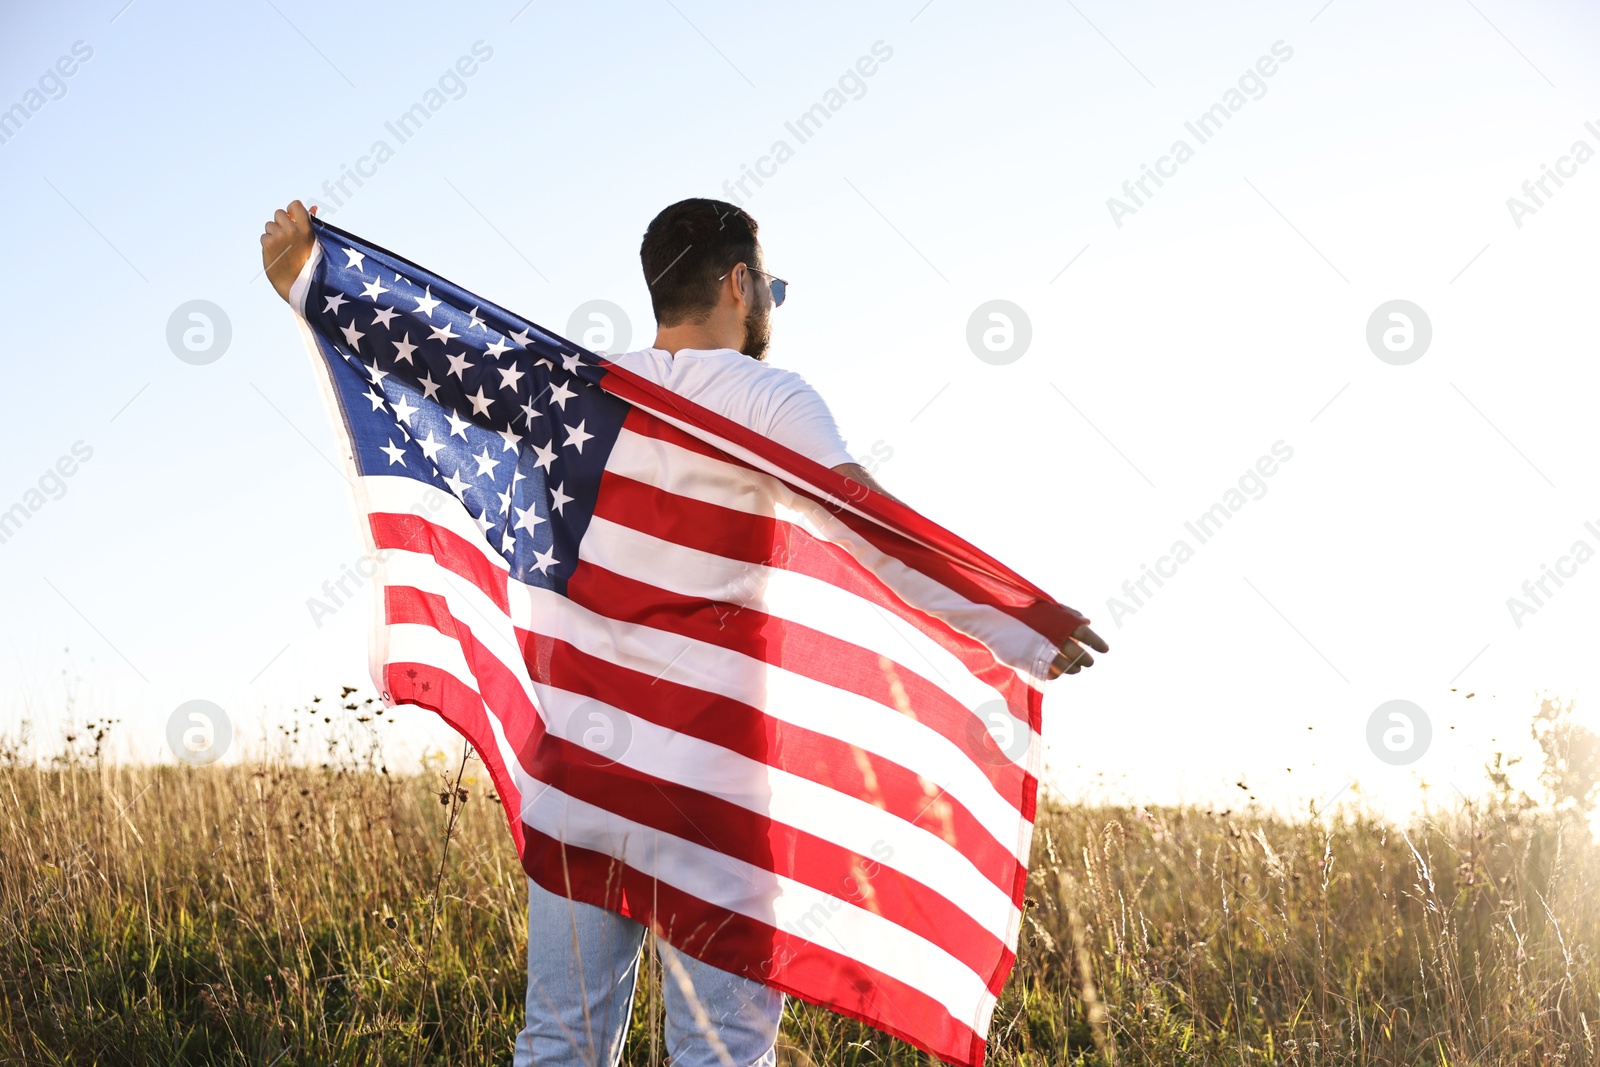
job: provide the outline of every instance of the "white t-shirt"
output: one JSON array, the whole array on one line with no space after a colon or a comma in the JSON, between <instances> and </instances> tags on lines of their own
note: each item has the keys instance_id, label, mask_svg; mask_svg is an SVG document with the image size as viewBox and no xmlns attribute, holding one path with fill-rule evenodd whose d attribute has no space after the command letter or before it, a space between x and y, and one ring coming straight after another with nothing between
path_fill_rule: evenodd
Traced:
<instances>
[{"instance_id":1,"label":"white t-shirt","mask_svg":"<svg viewBox=\"0 0 1600 1067\"><path fill-rule=\"evenodd\" d=\"M758 361L730 348L711 350L681 349L675 354L652 348L606 357L618 365L828 467L857 462L846 445L824 400L800 374Z\"/></svg>"}]
</instances>

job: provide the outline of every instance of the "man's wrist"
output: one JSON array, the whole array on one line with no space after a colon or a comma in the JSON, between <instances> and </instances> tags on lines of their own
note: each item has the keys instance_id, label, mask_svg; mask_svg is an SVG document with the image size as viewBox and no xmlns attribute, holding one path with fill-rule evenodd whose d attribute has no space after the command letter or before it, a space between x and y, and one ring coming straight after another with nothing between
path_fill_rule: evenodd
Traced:
<instances>
[{"instance_id":1,"label":"man's wrist","mask_svg":"<svg viewBox=\"0 0 1600 1067\"><path fill-rule=\"evenodd\" d=\"M291 284L286 299L292 309L298 314L304 316L304 304L318 262L322 254L320 241L314 240L310 254Z\"/></svg>"}]
</instances>

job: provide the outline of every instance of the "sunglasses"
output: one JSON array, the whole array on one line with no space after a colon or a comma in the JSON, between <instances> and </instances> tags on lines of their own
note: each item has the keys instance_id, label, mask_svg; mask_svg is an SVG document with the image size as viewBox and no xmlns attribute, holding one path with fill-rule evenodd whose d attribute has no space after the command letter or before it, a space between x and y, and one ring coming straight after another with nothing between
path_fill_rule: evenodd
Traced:
<instances>
[{"instance_id":1,"label":"sunglasses","mask_svg":"<svg viewBox=\"0 0 1600 1067\"><path fill-rule=\"evenodd\" d=\"M786 294L787 282L765 271L745 265L748 270L766 277L769 281L769 287L773 296L775 307L783 304ZM719 282L727 277L727 273L717 279Z\"/></svg>"}]
</instances>

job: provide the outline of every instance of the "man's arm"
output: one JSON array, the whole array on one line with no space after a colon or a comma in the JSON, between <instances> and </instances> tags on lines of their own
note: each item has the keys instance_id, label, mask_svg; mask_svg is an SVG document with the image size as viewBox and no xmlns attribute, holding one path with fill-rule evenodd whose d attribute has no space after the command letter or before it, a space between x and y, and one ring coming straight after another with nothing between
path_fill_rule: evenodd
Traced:
<instances>
[{"instance_id":1,"label":"man's arm","mask_svg":"<svg viewBox=\"0 0 1600 1067\"><path fill-rule=\"evenodd\" d=\"M831 469L844 476L853 485L846 490L848 495L857 500L862 495L856 487L863 486L899 503L904 503L881 486L861 464L852 462L838 465Z\"/></svg>"},{"instance_id":2,"label":"man's arm","mask_svg":"<svg viewBox=\"0 0 1600 1067\"><path fill-rule=\"evenodd\" d=\"M1052 680L1064 673L1071 675L1094 664L1094 659L1088 649L1103 653L1110 651L1107 643L1086 624L1078 627L1073 634L1060 648L1051 666L1049 676ZM846 494L858 499L860 494L851 491L863 486L900 503L904 503L884 489L860 463L844 463L831 469L844 476L851 485Z\"/></svg>"}]
</instances>

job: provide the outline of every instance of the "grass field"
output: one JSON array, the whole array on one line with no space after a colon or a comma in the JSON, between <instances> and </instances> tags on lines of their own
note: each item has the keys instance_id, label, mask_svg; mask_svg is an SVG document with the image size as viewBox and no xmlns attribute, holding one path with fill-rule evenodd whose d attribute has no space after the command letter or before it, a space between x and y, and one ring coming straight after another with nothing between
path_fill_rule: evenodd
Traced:
<instances>
[{"instance_id":1,"label":"grass field","mask_svg":"<svg viewBox=\"0 0 1600 1067\"><path fill-rule=\"evenodd\" d=\"M508 1064L524 995L525 885L497 806L471 762L457 792L454 764L417 775L386 774L377 748L330 740L326 766L306 766L286 739L280 754L250 764L204 768L127 766L101 761L82 747L106 728L98 723L53 760L0 749L0 1062L34 1064ZM1521 794L1497 771L1486 800L1420 817L1403 827L1354 811L1282 819L1249 809L1043 808L1019 962L994 1017L990 1064L1587 1064L1600 1062L1600 854L1583 817L1594 792L1595 738L1548 703L1534 727L1547 753L1546 798ZM870 1029L791 1000L782 1062L865 1065L932 1062ZM662 1063L665 1052L648 1037L658 1005L647 979L638 999L627 1063Z\"/></svg>"}]
</instances>

